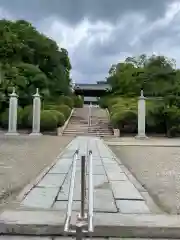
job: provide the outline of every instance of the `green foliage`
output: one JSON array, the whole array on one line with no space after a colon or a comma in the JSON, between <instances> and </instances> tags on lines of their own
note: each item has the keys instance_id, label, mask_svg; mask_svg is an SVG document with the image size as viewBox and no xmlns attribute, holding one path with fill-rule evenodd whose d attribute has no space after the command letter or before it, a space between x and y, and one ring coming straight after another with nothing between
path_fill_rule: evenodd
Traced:
<instances>
[{"instance_id":1,"label":"green foliage","mask_svg":"<svg viewBox=\"0 0 180 240\"><path fill-rule=\"evenodd\" d=\"M57 127L59 127L63 126L65 122L65 118L63 114L63 113L60 112L56 110L50 110L51 114L56 117L57 121Z\"/></svg>"},{"instance_id":2,"label":"green foliage","mask_svg":"<svg viewBox=\"0 0 180 240\"><path fill-rule=\"evenodd\" d=\"M41 112L41 129L42 133L44 131L54 131L58 126L58 118L56 114L53 114L55 113L51 111L53 110L44 110L42 111Z\"/></svg>"},{"instance_id":3,"label":"green foliage","mask_svg":"<svg viewBox=\"0 0 180 240\"><path fill-rule=\"evenodd\" d=\"M107 82L111 85L113 94L116 95L122 95L128 97L139 96L140 90L143 89L146 96L159 96L163 97L173 93L180 94L180 81L179 74L180 76L179 70L175 70L174 65L174 60L168 59L163 56L157 56L153 55L149 57L143 54L138 57L130 57L125 60L125 62L121 62L113 65L112 66L109 71L109 75L107 78Z\"/></svg>"},{"instance_id":4,"label":"green foliage","mask_svg":"<svg viewBox=\"0 0 180 240\"><path fill-rule=\"evenodd\" d=\"M9 128L8 127L9 117L9 109L6 109L1 115L0 122L1 120L1 127L5 129ZM20 129L22 125L22 120L21 115L22 117L22 110L23 112L22 108L19 107L17 110L17 125Z\"/></svg>"},{"instance_id":5,"label":"green foliage","mask_svg":"<svg viewBox=\"0 0 180 240\"><path fill-rule=\"evenodd\" d=\"M22 111L21 115L22 123L22 127L25 128L30 128L32 127L33 111L33 106L31 105L29 105L25 107L24 108Z\"/></svg>"},{"instance_id":6,"label":"green foliage","mask_svg":"<svg viewBox=\"0 0 180 240\"><path fill-rule=\"evenodd\" d=\"M124 62L120 62L111 66L107 79L107 83L109 83L112 89L111 93L109 93L104 97L99 100L100 106L109 110L113 126L118 128L123 131L127 131L127 127L128 125L131 132L137 131L137 104L138 100L137 98L140 94L140 90L144 89L144 94L147 98L146 103L146 133L165 133L169 137L180 136L180 70L175 68L175 62L173 59L169 59L164 56L158 56L154 55L150 56L143 54L136 57L128 57ZM149 97L155 97L155 98L149 100ZM157 97L161 97L161 99L155 99Z\"/></svg>"},{"instance_id":7,"label":"green foliage","mask_svg":"<svg viewBox=\"0 0 180 240\"><path fill-rule=\"evenodd\" d=\"M62 112L64 115L66 120L68 118L71 112L71 108L64 104L57 106L56 110Z\"/></svg>"},{"instance_id":8,"label":"green foliage","mask_svg":"<svg viewBox=\"0 0 180 240\"><path fill-rule=\"evenodd\" d=\"M108 105L108 103L109 97L105 96L107 97L101 97L98 102L99 106L102 108L108 108L109 103Z\"/></svg>"},{"instance_id":9,"label":"green foliage","mask_svg":"<svg viewBox=\"0 0 180 240\"><path fill-rule=\"evenodd\" d=\"M36 93L36 88L38 88L43 99L50 99L54 101L61 95L69 96L71 94L70 85L71 82L70 75L71 66L67 50L63 48L59 48L56 42L36 30L29 22L22 20L14 21L0 20L0 36L1 34L0 44L0 107L5 110L8 106L9 96L8 94L12 92L12 87L15 86L19 97L19 104L23 107L32 103L32 94ZM72 107L72 103L67 104Z\"/></svg>"},{"instance_id":10,"label":"green foliage","mask_svg":"<svg viewBox=\"0 0 180 240\"><path fill-rule=\"evenodd\" d=\"M84 103L84 101L82 97L78 95L79 96L74 96L74 107L77 108L82 108Z\"/></svg>"},{"instance_id":11,"label":"green foliage","mask_svg":"<svg viewBox=\"0 0 180 240\"><path fill-rule=\"evenodd\" d=\"M63 104L68 106L70 106L68 107L72 109L74 105L74 103L73 98L66 96L61 96L57 98L56 103L57 104L62 105Z\"/></svg>"},{"instance_id":12,"label":"green foliage","mask_svg":"<svg viewBox=\"0 0 180 240\"><path fill-rule=\"evenodd\" d=\"M166 131L166 119L164 114L165 106L164 102L162 101L155 101L150 100L146 101L146 131L148 132L165 133Z\"/></svg>"},{"instance_id":13,"label":"green foliage","mask_svg":"<svg viewBox=\"0 0 180 240\"><path fill-rule=\"evenodd\" d=\"M122 132L124 128L128 125L130 126L130 129L127 131L131 131L134 132L137 128L137 104L136 99L120 98L116 98L109 100L109 104L108 108L110 112L111 122L114 128L119 128Z\"/></svg>"},{"instance_id":14,"label":"green foliage","mask_svg":"<svg viewBox=\"0 0 180 240\"><path fill-rule=\"evenodd\" d=\"M46 105L44 106L44 110L56 110L63 114L65 118L65 120L68 118L71 112L70 106L69 108L68 106L63 104L61 105L54 105L50 104L52 105Z\"/></svg>"}]
</instances>

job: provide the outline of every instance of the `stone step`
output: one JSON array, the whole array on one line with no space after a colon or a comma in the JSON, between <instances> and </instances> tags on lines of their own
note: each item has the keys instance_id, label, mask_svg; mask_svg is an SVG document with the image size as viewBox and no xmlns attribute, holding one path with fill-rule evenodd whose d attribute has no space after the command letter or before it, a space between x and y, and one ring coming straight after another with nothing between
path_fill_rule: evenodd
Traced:
<instances>
[{"instance_id":1,"label":"stone step","mask_svg":"<svg viewBox=\"0 0 180 240\"><path fill-rule=\"evenodd\" d=\"M85 134L90 135L97 136L98 134L102 136L112 136L113 134L109 121L108 116L106 111L98 107L92 107L91 110L91 122L92 126L88 126L89 110L89 106L84 106L83 108L79 109L75 109L67 127L64 132L63 135L76 135L81 134L79 135Z\"/></svg>"},{"instance_id":2,"label":"stone step","mask_svg":"<svg viewBox=\"0 0 180 240\"><path fill-rule=\"evenodd\" d=\"M92 237L114 237L121 238L119 237L130 238L157 238L180 239L180 216L176 215L163 215L142 214L138 215L134 214L125 214L103 213L95 213L93 221L94 228L94 232L92 233ZM65 212L57 211L38 211L12 210L8 210L3 212L0 216L0 223L1 235L7 234L10 235L24 235L47 236L60 236L64 235L64 230ZM72 216L72 226L76 218Z\"/></svg>"},{"instance_id":3,"label":"stone step","mask_svg":"<svg viewBox=\"0 0 180 240\"><path fill-rule=\"evenodd\" d=\"M71 132L73 133L69 132L64 132L63 135L66 136L70 135L71 137L71 135L74 136L81 135L79 136L84 135L88 135L88 133L81 132L83 133L79 132Z\"/></svg>"}]
</instances>

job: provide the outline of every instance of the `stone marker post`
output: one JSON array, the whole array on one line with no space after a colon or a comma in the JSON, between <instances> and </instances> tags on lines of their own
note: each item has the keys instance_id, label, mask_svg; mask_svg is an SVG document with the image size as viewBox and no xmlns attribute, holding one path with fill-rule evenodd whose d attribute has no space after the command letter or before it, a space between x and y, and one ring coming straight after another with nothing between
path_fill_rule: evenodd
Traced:
<instances>
[{"instance_id":1,"label":"stone marker post","mask_svg":"<svg viewBox=\"0 0 180 240\"><path fill-rule=\"evenodd\" d=\"M143 139L147 138L145 131L146 119L145 121L146 115L146 104L145 99L146 99L143 94L143 90L141 90L141 94L138 101L138 136L137 134L136 138Z\"/></svg>"},{"instance_id":2,"label":"stone marker post","mask_svg":"<svg viewBox=\"0 0 180 240\"><path fill-rule=\"evenodd\" d=\"M32 133L29 135L34 136L41 136L42 134L40 132L40 122L41 106L41 101L38 88L37 87L36 92L33 96L34 100L33 98L33 118L32 129Z\"/></svg>"},{"instance_id":3,"label":"stone marker post","mask_svg":"<svg viewBox=\"0 0 180 240\"><path fill-rule=\"evenodd\" d=\"M13 91L11 95L10 93L9 109L9 116L8 129L8 133L7 131L6 135L19 135L19 133L17 131L17 116L18 100L18 96L15 91L15 89L13 86Z\"/></svg>"}]
</instances>

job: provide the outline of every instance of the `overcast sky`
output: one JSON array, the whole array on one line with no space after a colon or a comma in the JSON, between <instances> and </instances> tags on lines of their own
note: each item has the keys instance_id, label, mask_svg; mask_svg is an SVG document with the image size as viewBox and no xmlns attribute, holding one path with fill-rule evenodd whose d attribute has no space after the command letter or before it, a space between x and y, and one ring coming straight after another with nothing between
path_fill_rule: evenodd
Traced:
<instances>
[{"instance_id":1,"label":"overcast sky","mask_svg":"<svg viewBox=\"0 0 180 240\"><path fill-rule=\"evenodd\" d=\"M77 82L85 82L92 83L100 80L104 80L111 65L125 59L126 57L143 53L152 54L152 53L163 54L169 57L176 59L177 66L180 67L180 0L50 0L0 0L0 17L11 19L25 19L32 22L39 30L54 39L60 47L64 47L68 50L72 66L72 78Z\"/></svg>"}]
</instances>

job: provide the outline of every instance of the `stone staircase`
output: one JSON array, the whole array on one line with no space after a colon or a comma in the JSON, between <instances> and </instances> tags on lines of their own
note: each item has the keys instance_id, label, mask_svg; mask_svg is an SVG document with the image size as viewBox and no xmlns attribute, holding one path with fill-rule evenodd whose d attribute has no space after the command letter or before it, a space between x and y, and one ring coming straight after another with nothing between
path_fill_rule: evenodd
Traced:
<instances>
[{"instance_id":1,"label":"stone staircase","mask_svg":"<svg viewBox=\"0 0 180 240\"><path fill-rule=\"evenodd\" d=\"M84 105L84 107L82 108L76 108L70 120L68 125L65 130L64 129L63 135L71 135L76 136L83 135L102 136L100 137L108 136L112 136L113 132L111 126L109 122L107 111L97 106L92 106L91 109L90 113L89 111L89 105ZM89 115L91 124L89 126Z\"/></svg>"}]
</instances>

